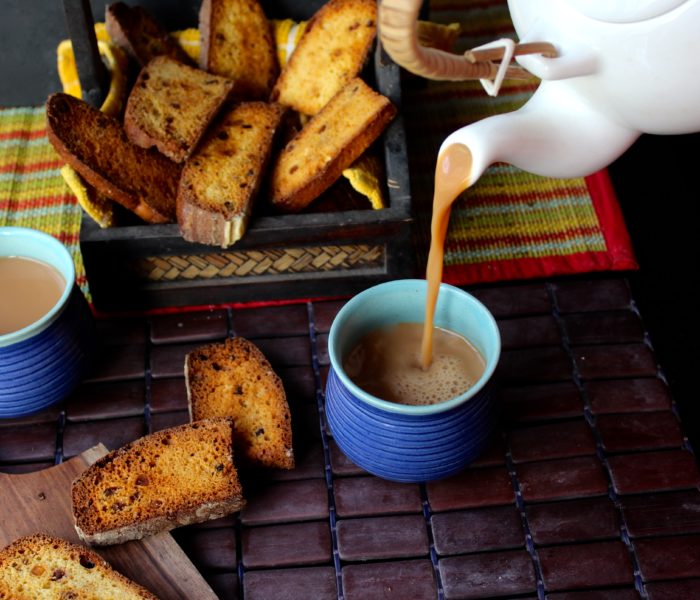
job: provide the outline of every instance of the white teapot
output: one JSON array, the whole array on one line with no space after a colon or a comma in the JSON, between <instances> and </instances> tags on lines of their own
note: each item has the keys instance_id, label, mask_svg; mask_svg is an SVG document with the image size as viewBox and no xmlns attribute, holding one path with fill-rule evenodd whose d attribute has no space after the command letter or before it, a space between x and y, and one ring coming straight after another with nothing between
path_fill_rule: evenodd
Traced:
<instances>
[{"instance_id":1,"label":"white teapot","mask_svg":"<svg viewBox=\"0 0 700 600\"><path fill-rule=\"evenodd\" d=\"M556 58L533 54L515 57L520 65L542 80L532 98L518 111L487 118L458 130L445 138L440 151L455 143L466 145L472 153L471 184L493 163L501 160L533 173L554 177L575 177L587 175L612 163L643 133L672 134L700 132L700 0L508 0L509 9L520 43L548 41L556 50ZM435 79L457 80L494 77L492 64L468 62L465 57L418 46L415 29L421 0L382 0L379 19L380 35L385 50L398 64L419 75Z\"/></svg>"}]
</instances>

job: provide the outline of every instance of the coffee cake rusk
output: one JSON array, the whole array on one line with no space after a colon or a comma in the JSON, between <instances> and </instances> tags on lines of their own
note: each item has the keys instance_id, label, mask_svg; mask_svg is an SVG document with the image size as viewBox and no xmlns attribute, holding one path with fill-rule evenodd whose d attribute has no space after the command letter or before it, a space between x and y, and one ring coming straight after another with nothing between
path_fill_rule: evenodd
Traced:
<instances>
[{"instance_id":1,"label":"coffee cake rusk","mask_svg":"<svg viewBox=\"0 0 700 600\"><path fill-rule=\"evenodd\" d=\"M267 100L278 75L279 71L276 48L271 25L257 0L202 0L199 16L199 26L201 42L199 65L203 70L235 80L235 96L240 99Z\"/></svg>"},{"instance_id":2,"label":"coffee cake rusk","mask_svg":"<svg viewBox=\"0 0 700 600\"><path fill-rule=\"evenodd\" d=\"M138 539L180 526L222 517L240 509L244 504L233 453L233 421L228 418L213 418L199 421L150 434L109 453L94 463L72 483L72 506L76 529L81 539L91 544L108 545Z\"/></svg>"},{"instance_id":3,"label":"coffee cake rusk","mask_svg":"<svg viewBox=\"0 0 700 600\"><path fill-rule=\"evenodd\" d=\"M167 30L158 23L148 11L139 6L130 6L121 1L107 5L105 12L105 24L106 30L112 41L142 66L157 56L165 55L186 64L192 64L191 60L187 54Z\"/></svg>"},{"instance_id":4,"label":"coffee cake rusk","mask_svg":"<svg viewBox=\"0 0 700 600\"><path fill-rule=\"evenodd\" d=\"M241 464L287 469L292 469L294 465L290 412L282 382L260 350L250 341L236 336L221 343L204 345L188 353L185 360L185 377L190 415L193 420L216 416L228 416L234 419L234 445Z\"/></svg>"},{"instance_id":5,"label":"coffee cake rusk","mask_svg":"<svg viewBox=\"0 0 700 600\"><path fill-rule=\"evenodd\" d=\"M234 85L232 81L183 64L166 56L159 56L150 61L141 71L128 98L124 119L124 125L127 135L132 142L144 148L154 147L176 162L181 163L192 153L209 124L214 118L230 95Z\"/></svg>"},{"instance_id":6,"label":"coffee cake rusk","mask_svg":"<svg viewBox=\"0 0 700 600\"><path fill-rule=\"evenodd\" d=\"M360 73L376 34L377 0L330 0L317 11L308 23L306 29L274 86L271 99L306 115L315 115L349 81Z\"/></svg>"},{"instance_id":7,"label":"coffee cake rusk","mask_svg":"<svg viewBox=\"0 0 700 600\"><path fill-rule=\"evenodd\" d=\"M396 114L396 109L388 99L370 88L359 78L354 78L317 114L301 130L285 147L277 158L272 174L271 189L271 200L275 207L284 212L297 212L303 209L338 179L345 168L351 165L377 138Z\"/></svg>"},{"instance_id":8,"label":"coffee cake rusk","mask_svg":"<svg viewBox=\"0 0 700 600\"><path fill-rule=\"evenodd\" d=\"M181 170L179 166L155 150L147 150L130 142L120 123L79 99L63 93L49 95L46 105L48 139L60 157L101 194L121 204L146 221L153 223L167 223L175 220L175 203L178 183Z\"/></svg>"},{"instance_id":9,"label":"coffee cake rusk","mask_svg":"<svg viewBox=\"0 0 700 600\"><path fill-rule=\"evenodd\" d=\"M185 164L179 185L177 199L177 218L183 238L188 241L214 245L227 248L241 238L246 229L271 152L274 135L285 109L281 105L258 102L245 102L234 106L226 112L212 125L195 152Z\"/></svg>"},{"instance_id":10,"label":"coffee cake rusk","mask_svg":"<svg viewBox=\"0 0 700 600\"><path fill-rule=\"evenodd\" d=\"M141 586L121 575L94 551L84 546L71 543L63 539L43 534L35 534L17 539L0 551L0 600L86 600L96 598L103 600L157 600L157 597Z\"/></svg>"}]
</instances>

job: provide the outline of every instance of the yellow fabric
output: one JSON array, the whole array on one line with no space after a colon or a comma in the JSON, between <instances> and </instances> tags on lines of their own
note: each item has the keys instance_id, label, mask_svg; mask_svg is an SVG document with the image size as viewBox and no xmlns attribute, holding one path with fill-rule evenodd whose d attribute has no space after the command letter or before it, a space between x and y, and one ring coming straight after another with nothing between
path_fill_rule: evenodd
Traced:
<instances>
[{"instance_id":1,"label":"yellow fabric","mask_svg":"<svg viewBox=\"0 0 700 600\"><path fill-rule=\"evenodd\" d=\"M111 42L103 22L95 25L98 50L110 74L110 88L101 109L104 113L114 117L118 116L124 105L127 87L128 58L122 50ZM65 165L61 170L61 175L75 196L80 206L103 228L114 226L114 202L101 196L90 186L86 184L80 176L72 167ZM64 39L57 48L58 73L65 93L81 98L82 93L71 42Z\"/></svg>"},{"instance_id":2,"label":"yellow fabric","mask_svg":"<svg viewBox=\"0 0 700 600\"><path fill-rule=\"evenodd\" d=\"M107 34L103 23L97 23L95 27L98 49L103 60L111 75L110 86L107 97L101 108L102 111L111 116L117 116L123 107L127 86L127 80L128 58L122 50L111 42ZM78 98L82 97L80 83L70 40L63 40L59 45L57 50L58 72L64 92Z\"/></svg>"},{"instance_id":3,"label":"yellow fabric","mask_svg":"<svg viewBox=\"0 0 700 600\"><path fill-rule=\"evenodd\" d=\"M93 187L85 184L81 177L73 168L68 165L64 165L60 171L61 175L68 186L75 196L78 202L85 212L103 228L111 227L115 224L114 203L107 198L97 193Z\"/></svg>"},{"instance_id":4,"label":"yellow fabric","mask_svg":"<svg viewBox=\"0 0 700 600\"><path fill-rule=\"evenodd\" d=\"M281 68L287 64L288 60L306 28L307 23L302 21L298 23L290 19L283 20L272 20L273 32L277 47L278 60Z\"/></svg>"},{"instance_id":5,"label":"yellow fabric","mask_svg":"<svg viewBox=\"0 0 700 600\"><path fill-rule=\"evenodd\" d=\"M201 43L199 30L195 28L189 28L183 30L171 32L171 34L191 59L198 65Z\"/></svg>"},{"instance_id":6,"label":"yellow fabric","mask_svg":"<svg viewBox=\"0 0 700 600\"><path fill-rule=\"evenodd\" d=\"M380 160L376 155L367 154L362 156L357 160L348 168L343 171L343 175L357 192L367 197L370 202L373 209L380 209L385 207L384 196L382 190L382 166Z\"/></svg>"}]
</instances>

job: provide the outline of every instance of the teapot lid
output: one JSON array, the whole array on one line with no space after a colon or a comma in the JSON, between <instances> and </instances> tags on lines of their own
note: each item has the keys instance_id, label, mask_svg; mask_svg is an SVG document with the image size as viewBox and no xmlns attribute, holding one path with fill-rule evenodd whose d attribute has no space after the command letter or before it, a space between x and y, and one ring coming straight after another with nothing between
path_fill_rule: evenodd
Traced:
<instances>
[{"instance_id":1,"label":"teapot lid","mask_svg":"<svg viewBox=\"0 0 700 600\"><path fill-rule=\"evenodd\" d=\"M601 21L613 23L630 23L647 20L667 13L688 1L689 0L567 0L571 5L579 12L590 18Z\"/></svg>"}]
</instances>

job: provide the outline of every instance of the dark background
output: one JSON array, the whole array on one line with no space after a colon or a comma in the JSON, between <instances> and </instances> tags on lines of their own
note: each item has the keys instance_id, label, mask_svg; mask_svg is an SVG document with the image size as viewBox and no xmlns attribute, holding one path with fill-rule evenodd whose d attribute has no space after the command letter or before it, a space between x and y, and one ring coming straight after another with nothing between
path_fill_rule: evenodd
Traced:
<instances>
[{"instance_id":1,"label":"dark background","mask_svg":"<svg viewBox=\"0 0 700 600\"><path fill-rule=\"evenodd\" d=\"M627 153L610 166L609 170L641 269L629 275L634 295L652 343L682 414L685 427L695 448L700 448L700 404L694 374L700 372L698 344L699 277L698 270L698 204L700 197L695 181L700 153L700 134L678 136L642 136ZM0 38L3 44L3 56L0 63L0 107L41 105L49 94L61 88L56 72L56 45L67 36L62 0L0 0ZM141 4L170 30L197 24L198 0L139 0ZM283 14L294 17L300 3L285 0L264 3L268 16ZM91 4L96 20L103 20L106 1L94 0ZM660 89L657 93L672 93Z\"/></svg>"},{"instance_id":2,"label":"dark background","mask_svg":"<svg viewBox=\"0 0 700 600\"><path fill-rule=\"evenodd\" d=\"M696 450L700 448L700 395L695 388L698 383L693 376L700 372L697 361L699 354L700 267L698 206L700 194L694 177L699 174L700 134L679 136L656 136L644 135L622 156L609 169L640 267L639 271L630 275L633 292L653 345L683 416L684 425Z\"/></svg>"}]
</instances>

